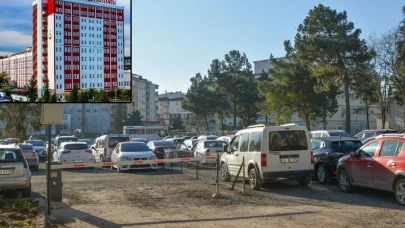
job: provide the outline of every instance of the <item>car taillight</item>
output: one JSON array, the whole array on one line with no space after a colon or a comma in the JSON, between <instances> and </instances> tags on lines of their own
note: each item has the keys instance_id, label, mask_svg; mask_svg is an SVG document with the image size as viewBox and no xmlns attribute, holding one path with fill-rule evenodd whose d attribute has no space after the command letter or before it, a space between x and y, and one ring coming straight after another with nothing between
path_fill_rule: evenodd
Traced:
<instances>
[{"instance_id":1,"label":"car taillight","mask_svg":"<svg viewBox=\"0 0 405 228\"><path fill-rule=\"evenodd\" d=\"M311 164L314 164L315 162L313 152L312 150L310 154L311 154Z\"/></svg>"},{"instance_id":2,"label":"car taillight","mask_svg":"<svg viewBox=\"0 0 405 228\"><path fill-rule=\"evenodd\" d=\"M104 156L107 156L107 149L105 147L104 152Z\"/></svg>"},{"instance_id":3,"label":"car taillight","mask_svg":"<svg viewBox=\"0 0 405 228\"><path fill-rule=\"evenodd\" d=\"M72 151L65 150L67 151L62 151L62 154L68 154Z\"/></svg>"},{"instance_id":4,"label":"car taillight","mask_svg":"<svg viewBox=\"0 0 405 228\"><path fill-rule=\"evenodd\" d=\"M36 157L37 155L37 153L33 152L32 155L32 157Z\"/></svg>"},{"instance_id":5,"label":"car taillight","mask_svg":"<svg viewBox=\"0 0 405 228\"><path fill-rule=\"evenodd\" d=\"M261 166L263 167L267 167L267 154L263 154L262 152L261 157Z\"/></svg>"},{"instance_id":6,"label":"car taillight","mask_svg":"<svg viewBox=\"0 0 405 228\"><path fill-rule=\"evenodd\" d=\"M210 154L210 150L208 149L206 149L205 152L206 154Z\"/></svg>"},{"instance_id":7,"label":"car taillight","mask_svg":"<svg viewBox=\"0 0 405 228\"><path fill-rule=\"evenodd\" d=\"M92 153L92 150L86 149L85 152L88 153Z\"/></svg>"},{"instance_id":8,"label":"car taillight","mask_svg":"<svg viewBox=\"0 0 405 228\"><path fill-rule=\"evenodd\" d=\"M28 168L28 163L26 159L24 154L20 148L19 152L22 159L23 160L24 168Z\"/></svg>"},{"instance_id":9,"label":"car taillight","mask_svg":"<svg viewBox=\"0 0 405 228\"><path fill-rule=\"evenodd\" d=\"M159 152L158 149L159 148L156 148L152 151L155 153Z\"/></svg>"}]
</instances>

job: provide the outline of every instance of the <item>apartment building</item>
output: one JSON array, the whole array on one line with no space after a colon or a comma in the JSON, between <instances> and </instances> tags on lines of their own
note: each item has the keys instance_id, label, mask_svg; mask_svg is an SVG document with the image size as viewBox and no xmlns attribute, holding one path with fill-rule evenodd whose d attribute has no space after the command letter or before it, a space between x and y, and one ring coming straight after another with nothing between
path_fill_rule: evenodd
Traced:
<instances>
[{"instance_id":1,"label":"apartment building","mask_svg":"<svg viewBox=\"0 0 405 228\"><path fill-rule=\"evenodd\" d=\"M0 60L0 73L6 72L9 77L11 82L15 85L20 88L24 87L29 81L33 73L32 54L31 48L27 48L24 52L16 53L6 58Z\"/></svg>"},{"instance_id":2,"label":"apartment building","mask_svg":"<svg viewBox=\"0 0 405 228\"><path fill-rule=\"evenodd\" d=\"M360 131L366 129L366 111L358 111L362 106L360 100L354 98L354 92L350 92L351 126L352 132L350 133L355 133ZM345 96L346 95L342 94L337 96L338 105L338 109L336 113L331 117L327 119L326 129L329 130L340 129L345 130L346 111ZM259 78L263 71L267 73L269 69L273 67L271 62L268 58L267 60L254 61L254 74L256 78ZM377 121L373 113L379 112L377 106L372 106L369 115L369 119L370 129L377 128ZM305 122L299 118L295 113L292 117L291 122L296 123L300 125L305 125ZM312 129L324 129L324 123L318 121ZM258 120L258 123L265 123L266 119L265 116L261 116ZM275 119L268 115L267 120L268 123L274 123Z\"/></svg>"},{"instance_id":3,"label":"apartment building","mask_svg":"<svg viewBox=\"0 0 405 228\"><path fill-rule=\"evenodd\" d=\"M128 104L128 109L127 107L128 114L138 110L141 114L143 118L142 119L145 125L158 125L159 123L156 104L157 104L157 90L159 86L144 78L140 75L136 74L132 74L132 103Z\"/></svg>"},{"instance_id":4,"label":"apartment building","mask_svg":"<svg viewBox=\"0 0 405 228\"><path fill-rule=\"evenodd\" d=\"M70 129L66 129L66 131L74 132L75 130L79 129L88 134L96 134L109 133L111 130L111 108L112 104L104 104L82 103L80 104L70 103L68 104L64 104L64 114L70 115Z\"/></svg>"},{"instance_id":5,"label":"apartment building","mask_svg":"<svg viewBox=\"0 0 405 228\"><path fill-rule=\"evenodd\" d=\"M185 94L179 91L177 92L169 92L168 94L167 90L164 94L159 95L158 99L159 103L158 107L159 107L158 111L159 115L159 120L164 127L165 130L169 130L173 123L173 120L180 117L185 125L185 123L186 123L189 118L191 114L192 113L182 108L182 103L185 99Z\"/></svg>"}]
</instances>

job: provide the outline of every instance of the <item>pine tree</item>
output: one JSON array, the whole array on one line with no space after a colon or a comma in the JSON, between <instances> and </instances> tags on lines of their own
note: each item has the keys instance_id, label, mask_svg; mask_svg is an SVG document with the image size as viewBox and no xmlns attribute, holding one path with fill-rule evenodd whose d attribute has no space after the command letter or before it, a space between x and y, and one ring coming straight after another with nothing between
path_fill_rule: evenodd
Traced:
<instances>
[{"instance_id":1,"label":"pine tree","mask_svg":"<svg viewBox=\"0 0 405 228\"><path fill-rule=\"evenodd\" d=\"M29 102L36 102L38 99L38 90L37 86L35 82L35 78L32 76L30 79L29 83L26 86L28 101Z\"/></svg>"}]
</instances>

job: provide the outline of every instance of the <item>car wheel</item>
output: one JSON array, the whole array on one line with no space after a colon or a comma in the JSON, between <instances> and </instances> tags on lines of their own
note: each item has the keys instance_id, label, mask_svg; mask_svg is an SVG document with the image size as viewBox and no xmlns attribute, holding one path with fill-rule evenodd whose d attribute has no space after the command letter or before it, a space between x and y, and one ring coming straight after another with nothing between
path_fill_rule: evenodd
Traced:
<instances>
[{"instance_id":1,"label":"car wheel","mask_svg":"<svg viewBox=\"0 0 405 228\"><path fill-rule=\"evenodd\" d=\"M405 178L398 180L395 186L395 196L397 201L401 206L405 206Z\"/></svg>"},{"instance_id":2,"label":"car wheel","mask_svg":"<svg viewBox=\"0 0 405 228\"><path fill-rule=\"evenodd\" d=\"M331 180L331 175L330 175L328 170L325 165L319 165L316 170L316 179L319 183L324 184L330 184Z\"/></svg>"},{"instance_id":3,"label":"car wheel","mask_svg":"<svg viewBox=\"0 0 405 228\"><path fill-rule=\"evenodd\" d=\"M339 186L342 191L347 193L352 191L353 189L353 188L349 174L346 170L341 170L338 175L338 180Z\"/></svg>"},{"instance_id":4,"label":"car wheel","mask_svg":"<svg viewBox=\"0 0 405 228\"><path fill-rule=\"evenodd\" d=\"M231 180L231 177L229 173L227 165L224 163L222 163L220 171L221 175L221 177L222 181L227 182Z\"/></svg>"},{"instance_id":5,"label":"car wheel","mask_svg":"<svg viewBox=\"0 0 405 228\"><path fill-rule=\"evenodd\" d=\"M249 170L249 183L250 187L254 190L258 190L261 189L261 184L259 182L258 176L255 168L253 168Z\"/></svg>"},{"instance_id":6,"label":"car wheel","mask_svg":"<svg viewBox=\"0 0 405 228\"><path fill-rule=\"evenodd\" d=\"M29 188L22 189L22 196L27 198L31 197L31 186L30 184Z\"/></svg>"},{"instance_id":7,"label":"car wheel","mask_svg":"<svg viewBox=\"0 0 405 228\"><path fill-rule=\"evenodd\" d=\"M304 178L300 179L297 180L299 186L308 186L310 182L310 179Z\"/></svg>"},{"instance_id":8,"label":"car wheel","mask_svg":"<svg viewBox=\"0 0 405 228\"><path fill-rule=\"evenodd\" d=\"M123 172L119 166L117 166L117 170L120 174L121 173Z\"/></svg>"}]
</instances>

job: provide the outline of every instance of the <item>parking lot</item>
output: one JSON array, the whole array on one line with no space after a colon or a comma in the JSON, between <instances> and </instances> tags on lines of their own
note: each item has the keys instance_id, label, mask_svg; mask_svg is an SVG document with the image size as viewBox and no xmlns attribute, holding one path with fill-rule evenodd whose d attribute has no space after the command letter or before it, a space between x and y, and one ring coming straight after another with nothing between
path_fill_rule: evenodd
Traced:
<instances>
[{"instance_id":1,"label":"parking lot","mask_svg":"<svg viewBox=\"0 0 405 228\"><path fill-rule=\"evenodd\" d=\"M215 190L215 186L212 181L202 180L196 180L192 174L196 172L193 166L183 167L183 171L191 175L181 174L178 167L172 170L144 171L135 171L127 173L119 173L106 168L63 170L63 203L53 204L53 210L54 222L62 227L212 227L253 227L257 227L273 225L277 227L326 227L330 226L339 227L405 227L405 213L402 207L396 204L393 194L369 189L359 189L356 193L346 194L339 192L337 185L321 185L313 182L307 187L300 187L291 182L269 184L259 191L251 191L246 185L247 193L245 197L240 191L230 190L228 186L220 186L221 197L215 199L211 197ZM39 171L33 173L33 197L44 198L46 193L45 164L42 163ZM215 169L199 169L199 176L214 179L215 175Z\"/></svg>"}]
</instances>

